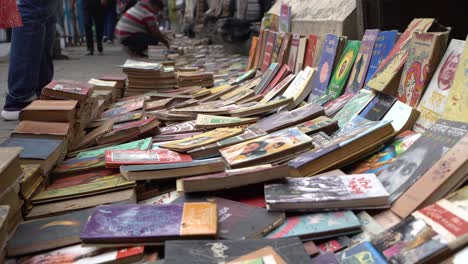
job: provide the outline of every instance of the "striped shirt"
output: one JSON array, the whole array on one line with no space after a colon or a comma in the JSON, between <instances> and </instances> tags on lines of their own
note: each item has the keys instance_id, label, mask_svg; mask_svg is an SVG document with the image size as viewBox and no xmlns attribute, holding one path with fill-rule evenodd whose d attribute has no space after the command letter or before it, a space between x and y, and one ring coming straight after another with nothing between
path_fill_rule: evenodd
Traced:
<instances>
[{"instance_id":1,"label":"striped shirt","mask_svg":"<svg viewBox=\"0 0 468 264\"><path fill-rule=\"evenodd\" d=\"M139 33L139 32L151 34L157 30L158 25L156 17L155 12L150 5L147 0L140 0L140 1L124 13L118 22L116 26L115 32L117 37L121 39L121 40L135 33Z\"/></svg>"}]
</instances>

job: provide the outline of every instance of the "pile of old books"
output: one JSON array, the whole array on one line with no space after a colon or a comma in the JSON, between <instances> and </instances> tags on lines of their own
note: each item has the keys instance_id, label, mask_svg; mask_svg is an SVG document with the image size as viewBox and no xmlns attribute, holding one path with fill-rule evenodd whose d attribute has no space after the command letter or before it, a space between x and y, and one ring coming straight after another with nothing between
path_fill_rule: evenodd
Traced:
<instances>
[{"instance_id":1,"label":"pile of old books","mask_svg":"<svg viewBox=\"0 0 468 264\"><path fill-rule=\"evenodd\" d=\"M163 88L162 76L171 67L153 62L126 61L123 68L128 77L127 93L135 95L118 98L118 78L103 78L83 83L62 80L54 81L43 89L43 95L21 112L21 121L9 138L0 145L0 245L9 263L359 263L466 263L468 236L468 151L468 97L467 76L468 46L465 41L453 39L446 49L448 31L432 32L433 28L445 30L432 19L415 19L395 43L396 32L366 31L362 41L327 34L324 38L322 53L316 52L318 59L298 56L294 44L298 39L299 47L316 48L313 39L265 28L259 40L253 42L249 66L243 73L226 77L223 83L208 88L209 66L177 65L171 76L179 85ZM194 62L193 55L187 55L186 61ZM141 79L144 89L134 85ZM176 60L183 61L185 54L181 53ZM271 38L281 43L271 45ZM269 57L276 49L280 54Z\"/></svg>"},{"instance_id":2,"label":"pile of old books","mask_svg":"<svg viewBox=\"0 0 468 264\"><path fill-rule=\"evenodd\" d=\"M123 71L127 76L127 82L126 95L133 95L153 91L162 91L160 92L170 91L177 86L176 74L173 66L165 66L161 63L153 62L136 61L128 59L122 66Z\"/></svg>"}]
</instances>

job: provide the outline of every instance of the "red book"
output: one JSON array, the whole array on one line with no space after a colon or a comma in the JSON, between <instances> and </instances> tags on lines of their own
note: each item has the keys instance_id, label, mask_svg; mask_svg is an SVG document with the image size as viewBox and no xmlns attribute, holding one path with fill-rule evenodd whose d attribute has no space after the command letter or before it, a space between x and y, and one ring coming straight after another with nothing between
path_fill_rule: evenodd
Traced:
<instances>
[{"instance_id":1,"label":"red book","mask_svg":"<svg viewBox=\"0 0 468 264\"><path fill-rule=\"evenodd\" d=\"M290 33L285 33L283 37L283 39L280 50L278 56L277 61L279 65L282 65L287 63L288 61L290 48L290 44L292 36L292 34Z\"/></svg>"},{"instance_id":2,"label":"red book","mask_svg":"<svg viewBox=\"0 0 468 264\"><path fill-rule=\"evenodd\" d=\"M268 35L268 37L265 49L263 60L261 68L261 72L263 73L267 70L270 65L272 57L273 49L274 49L274 45L276 38L276 32L270 31Z\"/></svg>"},{"instance_id":3,"label":"red book","mask_svg":"<svg viewBox=\"0 0 468 264\"><path fill-rule=\"evenodd\" d=\"M164 164L171 163L188 162L192 161L191 156L186 154L180 154L174 151L169 150L165 149L156 149L154 150L107 150L105 153L105 161L106 167L110 168L114 168L118 167L122 165L134 165L157 164Z\"/></svg>"},{"instance_id":4,"label":"red book","mask_svg":"<svg viewBox=\"0 0 468 264\"><path fill-rule=\"evenodd\" d=\"M313 34L310 34L307 47L304 63L304 69L307 65L308 66L312 67L315 57L317 41L317 36Z\"/></svg>"},{"instance_id":5,"label":"red book","mask_svg":"<svg viewBox=\"0 0 468 264\"><path fill-rule=\"evenodd\" d=\"M289 52L289 57L287 63L291 70L294 72L295 64L296 66L296 61L298 53L299 44L300 40L300 35L294 34L293 35L291 41L291 46Z\"/></svg>"},{"instance_id":6,"label":"red book","mask_svg":"<svg viewBox=\"0 0 468 264\"><path fill-rule=\"evenodd\" d=\"M262 93L262 95L265 95L271 90L281 81L288 75L291 73L291 70L287 64L284 64L280 70L268 86Z\"/></svg>"}]
</instances>

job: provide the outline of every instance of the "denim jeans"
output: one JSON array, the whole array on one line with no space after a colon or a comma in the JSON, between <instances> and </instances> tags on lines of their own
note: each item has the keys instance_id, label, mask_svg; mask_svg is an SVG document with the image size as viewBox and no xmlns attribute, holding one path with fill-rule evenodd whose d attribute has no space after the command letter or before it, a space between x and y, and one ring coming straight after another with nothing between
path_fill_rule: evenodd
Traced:
<instances>
[{"instance_id":1,"label":"denim jeans","mask_svg":"<svg viewBox=\"0 0 468 264\"><path fill-rule=\"evenodd\" d=\"M116 23L116 16L117 18L116 11L116 2L111 0L110 2L109 0L107 6L105 6L104 23L104 36L109 40L113 40L114 38L114 31Z\"/></svg>"},{"instance_id":2,"label":"denim jeans","mask_svg":"<svg viewBox=\"0 0 468 264\"><path fill-rule=\"evenodd\" d=\"M55 35L56 14L61 0L20 0L18 7L23 21L24 27L13 28L10 55L10 61L8 77L8 93L4 109L11 111L21 110L25 106L25 102L34 95L40 95L42 88L52 80L54 68L52 59L53 57L53 46Z\"/></svg>"}]
</instances>

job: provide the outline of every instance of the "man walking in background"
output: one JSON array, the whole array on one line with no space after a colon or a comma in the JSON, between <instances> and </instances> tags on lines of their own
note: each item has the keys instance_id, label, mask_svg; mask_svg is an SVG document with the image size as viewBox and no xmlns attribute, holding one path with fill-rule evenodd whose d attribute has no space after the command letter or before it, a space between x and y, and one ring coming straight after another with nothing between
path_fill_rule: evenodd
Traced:
<instances>
[{"instance_id":1,"label":"man walking in background","mask_svg":"<svg viewBox=\"0 0 468 264\"><path fill-rule=\"evenodd\" d=\"M86 55L94 55L94 41L92 29L94 24L95 29L95 33L97 48L98 52L103 53L103 45L102 45L104 25L104 7L107 3L108 0L82 0L82 5L84 16L84 20L85 34L88 53ZM72 0L72 5L75 5L76 0Z\"/></svg>"}]
</instances>

